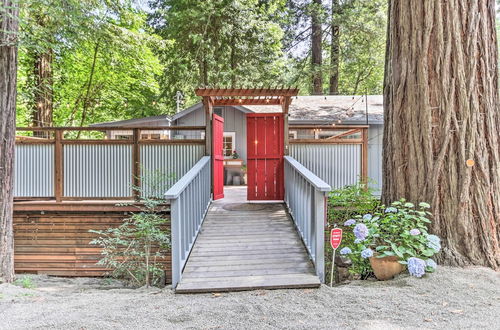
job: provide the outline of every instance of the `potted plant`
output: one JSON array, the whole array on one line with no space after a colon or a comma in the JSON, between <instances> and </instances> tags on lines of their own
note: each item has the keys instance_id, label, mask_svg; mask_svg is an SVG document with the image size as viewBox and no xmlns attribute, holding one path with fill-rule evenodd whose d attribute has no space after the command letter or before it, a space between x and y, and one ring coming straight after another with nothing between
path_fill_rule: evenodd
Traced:
<instances>
[{"instance_id":1,"label":"potted plant","mask_svg":"<svg viewBox=\"0 0 500 330\"><path fill-rule=\"evenodd\" d=\"M342 255L347 255L351 258L359 258L368 259L375 275L380 280L387 280L404 270L406 264L410 274L417 277L421 277L427 272L433 272L437 266L435 262L431 257L440 250L440 241L437 236L428 234L427 225L431 221L427 218L432 214L427 209L431 206L426 203L421 203L417 206L402 199L393 203L387 208L383 206L372 214L359 215L347 221L344 225L353 226L353 233L356 238L351 246L340 251Z\"/></svg>"},{"instance_id":2,"label":"potted plant","mask_svg":"<svg viewBox=\"0 0 500 330\"><path fill-rule=\"evenodd\" d=\"M235 149L232 154L232 158L235 159L239 159L239 155Z\"/></svg>"}]
</instances>

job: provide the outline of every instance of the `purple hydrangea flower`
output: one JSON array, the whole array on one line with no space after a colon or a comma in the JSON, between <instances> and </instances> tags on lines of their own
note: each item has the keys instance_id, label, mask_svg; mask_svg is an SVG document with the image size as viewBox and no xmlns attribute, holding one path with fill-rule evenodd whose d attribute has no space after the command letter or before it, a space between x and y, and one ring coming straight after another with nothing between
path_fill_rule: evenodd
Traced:
<instances>
[{"instance_id":1,"label":"purple hydrangea flower","mask_svg":"<svg viewBox=\"0 0 500 330\"><path fill-rule=\"evenodd\" d=\"M412 257L407 260L407 262L408 270L410 274L411 275L419 278L423 276L425 273L426 262L420 258Z\"/></svg>"},{"instance_id":2,"label":"purple hydrangea flower","mask_svg":"<svg viewBox=\"0 0 500 330\"><path fill-rule=\"evenodd\" d=\"M344 226L350 226L356 224L356 220L354 219L350 219L344 222Z\"/></svg>"},{"instance_id":3,"label":"purple hydrangea flower","mask_svg":"<svg viewBox=\"0 0 500 330\"><path fill-rule=\"evenodd\" d=\"M341 249L340 252L341 255L346 255L352 253L351 249L349 247L345 247Z\"/></svg>"},{"instance_id":4,"label":"purple hydrangea flower","mask_svg":"<svg viewBox=\"0 0 500 330\"><path fill-rule=\"evenodd\" d=\"M362 240L360 239L355 239L354 242L356 244L358 244L362 242Z\"/></svg>"},{"instance_id":5,"label":"purple hydrangea flower","mask_svg":"<svg viewBox=\"0 0 500 330\"><path fill-rule=\"evenodd\" d=\"M370 214L366 214L363 216L363 220L368 221L370 221L372 219L372 215Z\"/></svg>"},{"instance_id":6,"label":"purple hydrangea flower","mask_svg":"<svg viewBox=\"0 0 500 330\"><path fill-rule=\"evenodd\" d=\"M409 231L410 235L415 236L419 235L420 233L421 235L421 231L419 229L415 228L413 229L412 229Z\"/></svg>"},{"instance_id":7,"label":"purple hydrangea flower","mask_svg":"<svg viewBox=\"0 0 500 330\"><path fill-rule=\"evenodd\" d=\"M439 252L441 248L440 239L438 236L434 235L427 235L427 247L436 251L437 252Z\"/></svg>"},{"instance_id":8,"label":"purple hydrangea flower","mask_svg":"<svg viewBox=\"0 0 500 330\"><path fill-rule=\"evenodd\" d=\"M385 209L385 213L397 213L397 208L393 207L389 207Z\"/></svg>"},{"instance_id":9,"label":"purple hydrangea flower","mask_svg":"<svg viewBox=\"0 0 500 330\"><path fill-rule=\"evenodd\" d=\"M361 253L361 257L367 259L365 258L369 258L373 256L373 251L369 248L364 249Z\"/></svg>"},{"instance_id":10,"label":"purple hydrangea flower","mask_svg":"<svg viewBox=\"0 0 500 330\"><path fill-rule=\"evenodd\" d=\"M355 237L361 240L364 240L368 235L368 229L366 225L361 223L360 223L356 225L353 230Z\"/></svg>"},{"instance_id":11,"label":"purple hydrangea flower","mask_svg":"<svg viewBox=\"0 0 500 330\"><path fill-rule=\"evenodd\" d=\"M432 259L427 259L426 262L426 266L432 268L434 271L437 267L437 263Z\"/></svg>"}]
</instances>

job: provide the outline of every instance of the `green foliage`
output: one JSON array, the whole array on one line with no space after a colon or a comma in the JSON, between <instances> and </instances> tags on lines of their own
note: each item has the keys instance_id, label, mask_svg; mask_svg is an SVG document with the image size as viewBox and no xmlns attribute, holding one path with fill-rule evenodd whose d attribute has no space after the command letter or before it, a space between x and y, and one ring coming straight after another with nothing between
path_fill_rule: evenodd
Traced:
<instances>
[{"instance_id":1,"label":"green foliage","mask_svg":"<svg viewBox=\"0 0 500 330\"><path fill-rule=\"evenodd\" d=\"M22 287L26 289L34 289L36 286L31 276L24 276L15 280L14 285L16 285Z\"/></svg>"},{"instance_id":2,"label":"green foliage","mask_svg":"<svg viewBox=\"0 0 500 330\"><path fill-rule=\"evenodd\" d=\"M353 262L353 266L357 262L368 261L368 257L363 256L363 251L368 254L372 254L376 257L380 258L390 256L396 256L401 264L406 264L410 258L416 258L426 261L439 251L440 247L438 237L434 236L438 243L432 244L432 235L429 235L427 226L431 221L428 219L433 215L428 211L430 205L423 202L416 206L412 203L408 202L404 199L401 200L394 202L387 209L384 205L378 206L374 212L365 214L359 214L354 217L355 224L350 225L357 240L347 246L352 252L347 255ZM429 266L429 263L425 267L425 271L432 272L435 270L435 266ZM354 267L352 271L358 271Z\"/></svg>"},{"instance_id":3,"label":"green foliage","mask_svg":"<svg viewBox=\"0 0 500 330\"><path fill-rule=\"evenodd\" d=\"M374 94L381 94L383 87L387 10L387 0L356 0L354 1L339 1L339 9L332 15L331 8L323 7L323 64L322 68L324 91L328 91L330 69L331 32L330 27L333 21L339 28L339 94L349 95ZM299 86L302 93L307 94L310 90L311 81L310 32L309 20L307 16L310 11L302 1L289 1L288 12L292 17L284 22L283 27L286 31L287 43L290 48L289 55L292 55L287 64L288 70L286 74L287 82Z\"/></svg>"},{"instance_id":4,"label":"green foliage","mask_svg":"<svg viewBox=\"0 0 500 330\"><path fill-rule=\"evenodd\" d=\"M135 8L130 1L107 2L102 0L66 1L28 0L21 5L21 43L19 51L18 88L18 108L17 125L26 126L30 121L31 113L35 107L34 96L37 87L34 66L37 54L49 52L52 54L52 77L49 83L53 93L54 125L71 126L87 125L92 123L168 113L169 109L160 99L160 86L156 76L161 75L163 66L152 50L163 48L163 41L152 33L145 24L146 14L140 9Z\"/></svg>"},{"instance_id":5,"label":"green foliage","mask_svg":"<svg viewBox=\"0 0 500 330\"><path fill-rule=\"evenodd\" d=\"M353 245L355 237L352 231L352 227L343 225L347 220L351 219L359 214L364 214L374 212L380 204L379 199L373 195L373 189L369 188L363 183L359 183L331 191L328 198L328 229L338 227L343 229L343 237L341 245L339 249ZM358 274L363 278L368 277L372 272L369 262L361 257L353 256L351 259L352 265L349 271L354 274ZM330 277L331 264L333 249L327 243L325 256L327 276L326 278Z\"/></svg>"},{"instance_id":6,"label":"green foliage","mask_svg":"<svg viewBox=\"0 0 500 330\"><path fill-rule=\"evenodd\" d=\"M169 178L165 175L163 180L159 180L157 173L153 179L142 178L150 184L147 192L138 187L134 187L142 197L137 206L141 212L134 213L118 227L104 230L89 230L100 236L89 243L93 245L98 245L102 247L102 259L97 263L110 269L113 277L125 279L138 286L160 285L164 274L162 264L165 260L165 256L169 253L170 245L170 232L164 227L169 223L165 216L167 209L164 200L154 197L149 197L151 191L157 191ZM155 181L158 187L151 186Z\"/></svg>"},{"instance_id":7,"label":"green foliage","mask_svg":"<svg viewBox=\"0 0 500 330\"><path fill-rule=\"evenodd\" d=\"M187 106L197 101L193 93L194 88L201 86L260 86L270 84L276 85L281 82L281 73L284 66L281 40L284 35L279 25L272 20L272 15L276 14L278 1L238 0L234 1L224 0L198 1L188 0L155 0L150 4L153 10L148 22L167 43L166 47L157 52L164 65L164 72L161 78L164 100L173 106L175 93L178 89L185 94Z\"/></svg>"}]
</instances>

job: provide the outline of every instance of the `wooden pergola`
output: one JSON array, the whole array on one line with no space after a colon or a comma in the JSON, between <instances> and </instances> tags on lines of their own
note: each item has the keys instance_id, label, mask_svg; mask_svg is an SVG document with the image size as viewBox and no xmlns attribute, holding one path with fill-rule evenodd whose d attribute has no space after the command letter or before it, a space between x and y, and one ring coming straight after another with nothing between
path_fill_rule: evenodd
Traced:
<instances>
[{"instance_id":1,"label":"wooden pergola","mask_svg":"<svg viewBox=\"0 0 500 330\"><path fill-rule=\"evenodd\" d=\"M195 90L196 95L202 97L205 110L206 120L206 154L210 156L212 139L211 134L213 107L216 106L273 105L281 105L284 116L284 132L288 132L288 114L289 106L292 101L292 96L298 96L299 88L287 88L199 88ZM288 134L285 134L285 154L288 154Z\"/></svg>"}]
</instances>

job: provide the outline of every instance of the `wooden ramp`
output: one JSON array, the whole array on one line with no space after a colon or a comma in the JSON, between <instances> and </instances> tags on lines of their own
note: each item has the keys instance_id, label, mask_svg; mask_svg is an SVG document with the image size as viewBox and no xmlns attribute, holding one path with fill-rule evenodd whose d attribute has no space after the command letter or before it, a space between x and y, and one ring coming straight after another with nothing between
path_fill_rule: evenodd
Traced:
<instances>
[{"instance_id":1,"label":"wooden ramp","mask_svg":"<svg viewBox=\"0 0 500 330\"><path fill-rule=\"evenodd\" d=\"M202 229L196 241L183 273L182 278L176 289L176 293L190 293L234 291L261 289L298 288L312 288L320 286L320 282L315 273L313 265L302 242L299 237L292 222L281 203L265 204L228 203L218 201L213 203L204 222Z\"/></svg>"}]
</instances>

